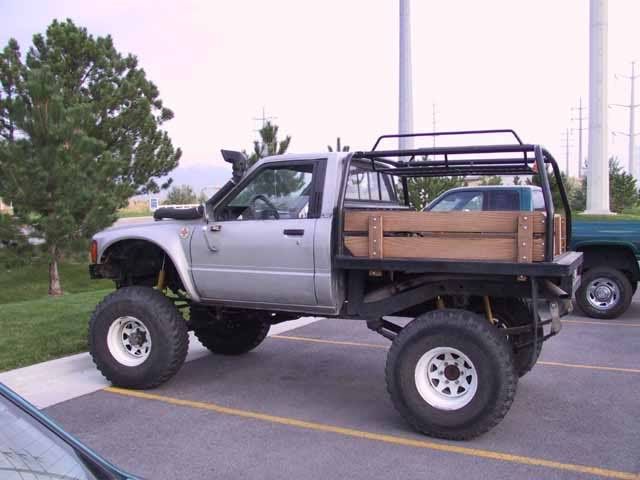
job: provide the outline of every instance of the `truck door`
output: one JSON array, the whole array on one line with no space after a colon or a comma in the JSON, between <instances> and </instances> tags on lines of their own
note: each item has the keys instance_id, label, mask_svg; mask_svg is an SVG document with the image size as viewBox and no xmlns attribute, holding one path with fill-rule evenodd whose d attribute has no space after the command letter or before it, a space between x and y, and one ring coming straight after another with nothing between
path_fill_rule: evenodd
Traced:
<instances>
[{"instance_id":1,"label":"truck door","mask_svg":"<svg viewBox=\"0 0 640 480\"><path fill-rule=\"evenodd\" d=\"M314 237L317 219L320 215L324 170L324 160L305 160L301 161L281 161L265 164L250 174L215 210L215 218L198 231L194 232L191 245L192 271L197 290L204 299L246 304L293 305L317 305L314 280Z\"/></svg>"}]
</instances>

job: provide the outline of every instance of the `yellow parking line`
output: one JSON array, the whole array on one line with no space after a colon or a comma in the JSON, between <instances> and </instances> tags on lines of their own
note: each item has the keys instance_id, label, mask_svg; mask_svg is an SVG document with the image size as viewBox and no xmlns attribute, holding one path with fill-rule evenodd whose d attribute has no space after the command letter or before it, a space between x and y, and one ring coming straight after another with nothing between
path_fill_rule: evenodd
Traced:
<instances>
[{"instance_id":1,"label":"yellow parking line","mask_svg":"<svg viewBox=\"0 0 640 480\"><path fill-rule=\"evenodd\" d=\"M593 325L614 326L636 327L640 327L640 323L630 323L611 321L598 321L576 320L562 320L562 323L575 324L589 324Z\"/></svg>"},{"instance_id":2,"label":"yellow parking line","mask_svg":"<svg viewBox=\"0 0 640 480\"><path fill-rule=\"evenodd\" d=\"M412 447L457 454L525 465L542 467L602 477L629 480L640 480L640 475L634 473L576 464L565 463L489 450L466 447L424 440L417 440L385 434L381 434L326 424L299 420L293 418L270 415L252 411L226 407L211 403L186 400L143 392L111 387L107 387L104 391L115 394L142 399L157 401L173 405L211 411L222 414L236 416L310 430L337 434L349 437L357 438L397 445Z\"/></svg>"},{"instance_id":3,"label":"yellow parking line","mask_svg":"<svg viewBox=\"0 0 640 480\"><path fill-rule=\"evenodd\" d=\"M348 346L365 347L382 349L387 350L389 346L378 344L366 343L345 341L341 341L321 339L316 338L295 336L281 335L274 335L270 337L273 338L289 340L316 343L339 345Z\"/></svg>"},{"instance_id":4,"label":"yellow parking line","mask_svg":"<svg viewBox=\"0 0 640 480\"><path fill-rule=\"evenodd\" d=\"M538 361L537 364L541 365L552 366L556 366L573 368L592 369L594 370L611 371L629 373L635 373L640 374L640 369L629 368L615 367L599 366L591 365L575 364L556 362L542 361Z\"/></svg>"},{"instance_id":5,"label":"yellow parking line","mask_svg":"<svg viewBox=\"0 0 640 480\"><path fill-rule=\"evenodd\" d=\"M335 345L350 346L364 347L382 349L388 349L387 346L378 344L329 340L305 337L282 335L275 335L270 338L314 343L331 344ZM590 365L556 362L538 361L537 364L539 365L586 369L640 374L640 369L591 365Z\"/></svg>"}]
</instances>

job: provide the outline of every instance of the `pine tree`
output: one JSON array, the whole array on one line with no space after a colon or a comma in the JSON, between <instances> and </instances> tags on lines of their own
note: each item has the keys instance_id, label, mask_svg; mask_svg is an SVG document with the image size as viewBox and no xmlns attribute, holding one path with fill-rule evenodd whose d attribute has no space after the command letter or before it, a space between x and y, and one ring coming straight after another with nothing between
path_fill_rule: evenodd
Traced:
<instances>
[{"instance_id":1,"label":"pine tree","mask_svg":"<svg viewBox=\"0 0 640 480\"><path fill-rule=\"evenodd\" d=\"M341 138L337 136L335 151L334 149L331 145L327 145L328 151L331 152L349 152L350 150L350 146L346 145L341 145Z\"/></svg>"},{"instance_id":2,"label":"pine tree","mask_svg":"<svg viewBox=\"0 0 640 480\"><path fill-rule=\"evenodd\" d=\"M115 222L117 209L125 206L130 196L166 188L170 180L158 186L157 178L165 176L177 166L181 154L160 126L174 115L164 107L157 88L138 65L136 57L117 53L110 36L95 38L69 20L64 22L54 21L43 35L37 33L23 63L18 44L13 38L0 55L0 197L13 204L16 218L46 239L50 261L50 295L62 295L62 289L58 273L58 262L65 244L86 237Z\"/></svg>"},{"instance_id":3,"label":"pine tree","mask_svg":"<svg viewBox=\"0 0 640 480\"><path fill-rule=\"evenodd\" d=\"M636 207L640 200L638 189L636 182L632 175L622 170L616 158L611 158L609 162L610 198L610 207L612 212L621 213L627 209Z\"/></svg>"},{"instance_id":4,"label":"pine tree","mask_svg":"<svg viewBox=\"0 0 640 480\"><path fill-rule=\"evenodd\" d=\"M287 151L292 137L288 136L282 141L278 141L277 137L279 128L278 126L273 124L268 120L260 130L259 129L260 140L254 141L254 150L248 159L248 165L251 166L259 160L268 156L284 154Z\"/></svg>"}]
</instances>

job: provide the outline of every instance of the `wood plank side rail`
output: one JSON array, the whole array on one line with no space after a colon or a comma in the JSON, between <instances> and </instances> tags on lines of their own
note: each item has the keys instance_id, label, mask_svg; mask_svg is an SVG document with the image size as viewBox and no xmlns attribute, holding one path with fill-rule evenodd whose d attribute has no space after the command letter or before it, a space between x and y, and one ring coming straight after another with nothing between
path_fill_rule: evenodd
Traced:
<instances>
[{"instance_id":1,"label":"wood plank side rail","mask_svg":"<svg viewBox=\"0 0 640 480\"><path fill-rule=\"evenodd\" d=\"M529 262L544 261L545 212L424 212L390 211L368 211L350 210L345 212L344 233L344 244L353 256L375 258L408 258L463 259ZM566 250L566 236L564 232L564 219L557 215L554 219L554 256Z\"/></svg>"}]
</instances>

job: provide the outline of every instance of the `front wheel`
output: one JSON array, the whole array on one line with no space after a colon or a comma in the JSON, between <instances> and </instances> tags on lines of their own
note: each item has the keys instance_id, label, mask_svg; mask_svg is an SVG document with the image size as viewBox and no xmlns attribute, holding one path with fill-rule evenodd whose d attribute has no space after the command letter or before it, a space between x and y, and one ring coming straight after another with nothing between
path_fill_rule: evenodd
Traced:
<instances>
[{"instance_id":1,"label":"front wheel","mask_svg":"<svg viewBox=\"0 0 640 480\"><path fill-rule=\"evenodd\" d=\"M418 431L434 437L457 440L471 439L484 433L499 423L509 410L515 395L518 377L515 369L512 350L504 336L476 314L462 310L444 309L427 312L409 323L394 340L387 358L386 375L387 388L396 409Z\"/></svg>"},{"instance_id":2,"label":"front wheel","mask_svg":"<svg viewBox=\"0 0 640 480\"><path fill-rule=\"evenodd\" d=\"M581 285L576 294L576 301L584 313L590 317L602 319L611 319L616 318L627 310L633 297L633 289L627 276L619 270L607 267L595 267L583 273Z\"/></svg>"},{"instance_id":3,"label":"front wheel","mask_svg":"<svg viewBox=\"0 0 640 480\"><path fill-rule=\"evenodd\" d=\"M160 292L149 287L133 286L119 289L109 295L96 307L89 324L89 345L90 353L98 369L113 385L128 388L146 389L155 387L165 382L177 372L185 360L188 348L188 333L186 323L171 301Z\"/></svg>"}]
</instances>

